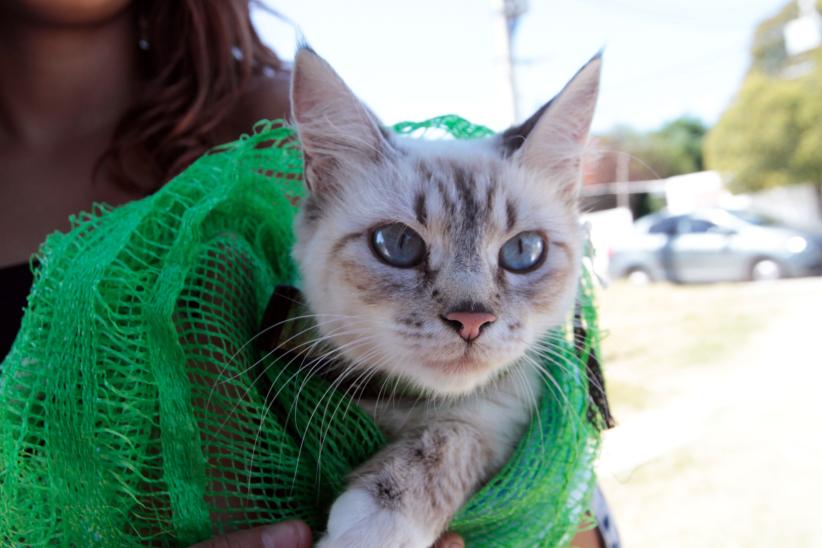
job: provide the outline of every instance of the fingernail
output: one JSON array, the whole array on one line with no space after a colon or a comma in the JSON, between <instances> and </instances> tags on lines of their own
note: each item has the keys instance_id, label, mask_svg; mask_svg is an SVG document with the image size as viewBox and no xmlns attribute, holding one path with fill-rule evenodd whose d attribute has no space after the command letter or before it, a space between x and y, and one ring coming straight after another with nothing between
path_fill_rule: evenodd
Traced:
<instances>
[{"instance_id":1,"label":"fingernail","mask_svg":"<svg viewBox=\"0 0 822 548\"><path fill-rule=\"evenodd\" d=\"M445 548L464 548L464 543L460 540L451 540L453 541L449 541Z\"/></svg>"},{"instance_id":2,"label":"fingernail","mask_svg":"<svg viewBox=\"0 0 822 548\"><path fill-rule=\"evenodd\" d=\"M312 536L311 531L307 525L303 522L293 522L292 524L296 530L296 534L298 541L297 546L301 548L311 548L312 544Z\"/></svg>"},{"instance_id":3,"label":"fingernail","mask_svg":"<svg viewBox=\"0 0 822 548\"><path fill-rule=\"evenodd\" d=\"M303 531L297 524L290 522L284 522L264 528L261 535L262 545L266 548L289 548L293 546L304 546Z\"/></svg>"}]
</instances>

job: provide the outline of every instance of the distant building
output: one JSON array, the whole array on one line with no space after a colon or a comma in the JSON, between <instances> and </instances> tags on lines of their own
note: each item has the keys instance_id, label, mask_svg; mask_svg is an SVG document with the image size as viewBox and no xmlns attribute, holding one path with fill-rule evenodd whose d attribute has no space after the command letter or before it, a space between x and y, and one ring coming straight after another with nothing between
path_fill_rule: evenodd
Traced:
<instances>
[{"instance_id":1,"label":"distant building","mask_svg":"<svg viewBox=\"0 0 822 548\"><path fill-rule=\"evenodd\" d=\"M787 23L783 30L786 50L787 54L791 56L798 55L822 46L822 18L816 8L816 4L815 0L798 0L800 14L797 18Z\"/></svg>"},{"instance_id":2,"label":"distant building","mask_svg":"<svg viewBox=\"0 0 822 548\"><path fill-rule=\"evenodd\" d=\"M656 197L656 205L674 212L686 212L697 208L721 206L725 205L731 196L724 186L719 173L712 171L705 171L676 176L663 179L584 184L581 191L584 211L598 211L621 207L630 211L634 219L649 211L637 210L635 205L640 197L647 202L649 196Z\"/></svg>"},{"instance_id":3,"label":"distant building","mask_svg":"<svg viewBox=\"0 0 822 548\"><path fill-rule=\"evenodd\" d=\"M816 0L797 0L799 11L797 18L787 22L783 28L783 35L785 51L788 57L788 62L782 70L781 76L787 78L798 78L806 75L814 69L815 63L813 57L805 54L822 46L822 17L816 9Z\"/></svg>"}]
</instances>

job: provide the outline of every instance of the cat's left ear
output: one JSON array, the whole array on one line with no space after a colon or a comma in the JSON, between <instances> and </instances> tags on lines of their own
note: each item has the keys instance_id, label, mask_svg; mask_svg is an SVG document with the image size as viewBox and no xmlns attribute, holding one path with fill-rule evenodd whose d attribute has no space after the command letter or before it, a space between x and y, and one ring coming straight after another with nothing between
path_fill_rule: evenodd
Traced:
<instances>
[{"instance_id":1,"label":"cat's left ear","mask_svg":"<svg viewBox=\"0 0 822 548\"><path fill-rule=\"evenodd\" d=\"M334 186L333 170L350 162L364 162L378 160L390 146L376 117L354 94L329 64L309 47L303 45L296 54L291 87L291 110L304 152L306 182L311 192L323 192Z\"/></svg>"},{"instance_id":2,"label":"cat's left ear","mask_svg":"<svg viewBox=\"0 0 822 548\"><path fill-rule=\"evenodd\" d=\"M542 173L561 184L563 191L573 197L577 196L580 177L580 165L590 129L598 94L602 60L600 51L584 66L558 94L521 125L510 128L500 135L504 152L518 161L525 167Z\"/></svg>"}]
</instances>

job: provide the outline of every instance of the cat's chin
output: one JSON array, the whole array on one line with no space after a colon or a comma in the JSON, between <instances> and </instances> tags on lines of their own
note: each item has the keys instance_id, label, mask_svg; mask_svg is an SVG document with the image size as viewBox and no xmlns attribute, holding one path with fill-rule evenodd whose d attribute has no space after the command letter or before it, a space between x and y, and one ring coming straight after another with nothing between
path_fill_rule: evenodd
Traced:
<instances>
[{"instance_id":1,"label":"cat's chin","mask_svg":"<svg viewBox=\"0 0 822 548\"><path fill-rule=\"evenodd\" d=\"M459 395L469 393L486 384L496 377L504 367L499 367L501 363L466 354L454 359L437 359L421 360L422 370L415 378L416 382L432 392L445 395Z\"/></svg>"},{"instance_id":2,"label":"cat's chin","mask_svg":"<svg viewBox=\"0 0 822 548\"><path fill-rule=\"evenodd\" d=\"M427 368L433 369L448 375L463 375L467 376L480 375L488 369L491 368L491 364L486 360L467 354L465 354L453 359L442 359L424 360L423 363Z\"/></svg>"}]
</instances>

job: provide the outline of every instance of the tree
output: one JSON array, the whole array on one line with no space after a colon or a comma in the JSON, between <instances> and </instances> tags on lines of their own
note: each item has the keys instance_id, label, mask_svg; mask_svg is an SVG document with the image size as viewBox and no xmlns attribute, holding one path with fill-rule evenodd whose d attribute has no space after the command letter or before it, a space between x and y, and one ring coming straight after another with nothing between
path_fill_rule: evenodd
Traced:
<instances>
[{"instance_id":1,"label":"tree","mask_svg":"<svg viewBox=\"0 0 822 548\"><path fill-rule=\"evenodd\" d=\"M649 151L653 153L649 158L660 157L666 159L669 176L704 170L702 148L702 141L706 133L707 129L701 120L693 117L683 116L664 125L657 131L650 134L649 139Z\"/></svg>"},{"instance_id":2,"label":"tree","mask_svg":"<svg viewBox=\"0 0 822 548\"><path fill-rule=\"evenodd\" d=\"M797 64L798 60L787 56L784 49L784 41L773 39L773 33L797 12L792 2L777 15L761 24L756 31L753 49L753 64L733 102L707 136L704 143L705 160L708 167L728 174L731 188L740 191L755 191L789 184L804 183L815 183L822 213L822 51L818 49L803 55L801 61L810 68L800 77L786 78L786 69Z\"/></svg>"},{"instance_id":3,"label":"tree","mask_svg":"<svg viewBox=\"0 0 822 548\"><path fill-rule=\"evenodd\" d=\"M598 147L602 152L599 171L603 172L596 178L606 182L614 181L618 178L617 169L617 156L625 152L629 156L628 173L628 180L641 180L663 178L703 170L702 140L706 132L706 126L698 119L687 115L664 124L660 129L646 133L641 133L624 126L616 128L607 134L597 137Z\"/></svg>"}]
</instances>

